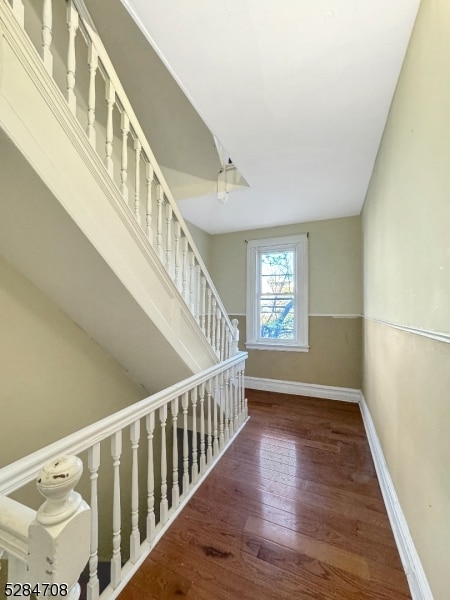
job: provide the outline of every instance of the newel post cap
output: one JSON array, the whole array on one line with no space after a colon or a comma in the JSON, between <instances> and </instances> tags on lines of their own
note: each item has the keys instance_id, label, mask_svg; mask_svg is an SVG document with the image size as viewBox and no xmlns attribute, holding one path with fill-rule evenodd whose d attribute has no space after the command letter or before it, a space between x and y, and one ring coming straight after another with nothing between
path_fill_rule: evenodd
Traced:
<instances>
[{"instance_id":1,"label":"newel post cap","mask_svg":"<svg viewBox=\"0 0 450 600\"><path fill-rule=\"evenodd\" d=\"M78 510L82 501L81 496L73 490L79 481L83 471L83 465L81 460L75 456L65 455L47 463L40 472L36 485L38 490L46 499L43 505L38 509L36 519L40 523L44 525L55 525L67 520Z\"/></svg>"}]
</instances>

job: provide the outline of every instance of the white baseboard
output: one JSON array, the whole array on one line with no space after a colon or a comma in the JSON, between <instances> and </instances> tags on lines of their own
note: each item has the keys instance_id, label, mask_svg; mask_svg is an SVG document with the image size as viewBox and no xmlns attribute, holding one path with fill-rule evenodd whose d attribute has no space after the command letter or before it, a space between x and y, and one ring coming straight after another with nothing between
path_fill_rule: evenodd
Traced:
<instances>
[{"instance_id":1,"label":"white baseboard","mask_svg":"<svg viewBox=\"0 0 450 600\"><path fill-rule=\"evenodd\" d=\"M433 600L433 596L419 557L415 547L403 512L400 505L386 462L381 446L371 415L364 397L361 391L360 396L360 408L371 452L389 519L409 585L413 600Z\"/></svg>"},{"instance_id":2,"label":"white baseboard","mask_svg":"<svg viewBox=\"0 0 450 600\"><path fill-rule=\"evenodd\" d=\"M405 573L407 577L413 600L434 600L421 562L410 533L405 516L401 508L373 421L365 399L361 391L356 389L327 386L245 376L245 386L252 389L338 400L359 404L365 429L387 512Z\"/></svg>"},{"instance_id":3,"label":"white baseboard","mask_svg":"<svg viewBox=\"0 0 450 600\"><path fill-rule=\"evenodd\" d=\"M360 390L356 389L295 382L246 376L245 379L245 386L248 388L265 391L270 391L280 393L299 395L357 403L360 401Z\"/></svg>"}]
</instances>

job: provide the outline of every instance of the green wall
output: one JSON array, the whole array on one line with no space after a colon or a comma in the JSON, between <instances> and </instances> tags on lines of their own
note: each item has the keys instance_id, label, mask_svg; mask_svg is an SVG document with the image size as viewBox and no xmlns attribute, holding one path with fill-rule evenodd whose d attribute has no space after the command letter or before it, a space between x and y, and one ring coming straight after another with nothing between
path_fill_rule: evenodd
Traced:
<instances>
[{"instance_id":1,"label":"green wall","mask_svg":"<svg viewBox=\"0 0 450 600\"><path fill-rule=\"evenodd\" d=\"M241 336L241 349L245 349L246 273L247 240L274 237L309 232L309 273L310 351L306 353L250 350L246 372L248 376L304 383L354 388L361 388L361 371L362 335L361 330L362 295L361 242L361 221L359 216L230 233L212 236L211 275L226 308L230 315L239 319Z\"/></svg>"},{"instance_id":2,"label":"green wall","mask_svg":"<svg viewBox=\"0 0 450 600\"><path fill-rule=\"evenodd\" d=\"M446 0L423 0L388 119L363 211L364 275L364 370L363 391L374 421L399 500L434 596L436 600L446 600L450 597L448 567L450 552L450 531L448 525L450 509L450 405L448 398L450 383L450 39L450 3Z\"/></svg>"}]
</instances>

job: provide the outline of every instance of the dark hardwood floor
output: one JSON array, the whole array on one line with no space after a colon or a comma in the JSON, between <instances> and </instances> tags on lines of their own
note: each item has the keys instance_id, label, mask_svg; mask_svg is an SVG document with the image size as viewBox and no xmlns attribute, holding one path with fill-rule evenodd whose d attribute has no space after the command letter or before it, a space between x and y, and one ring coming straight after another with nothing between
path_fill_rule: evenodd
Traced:
<instances>
[{"instance_id":1,"label":"dark hardwood floor","mask_svg":"<svg viewBox=\"0 0 450 600\"><path fill-rule=\"evenodd\" d=\"M190 600L286 600L300 599L399 600L411 597L386 514L358 407L347 403L247 390L251 420L119 597L123 600L186 598Z\"/></svg>"}]
</instances>

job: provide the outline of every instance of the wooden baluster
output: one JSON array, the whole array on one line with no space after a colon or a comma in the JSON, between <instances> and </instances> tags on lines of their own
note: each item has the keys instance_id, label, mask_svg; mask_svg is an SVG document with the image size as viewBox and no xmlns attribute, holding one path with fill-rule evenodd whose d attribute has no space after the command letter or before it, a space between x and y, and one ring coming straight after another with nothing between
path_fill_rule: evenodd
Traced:
<instances>
[{"instance_id":1,"label":"wooden baluster","mask_svg":"<svg viewBox=\"0 0 450 600\"><path fill-rule=\"evenodd\" d=\"M138 420L130 425L130 437L132 453L132 468L131 491L131 523L130 546L130 559L133 564L137 563L140 553L139 511L139 490L138 467L138 453L140 434L140 421Z\"/></svg>"},{"instance_id":2,"label":"wooden baluster","mask_svg":"<svg viewBox=\"0 0 450 600\"><path fill-rule=\"evenodd\" d=\"M164 195L163 190L161 184L157 183L157 199L156 197L157 204L157 227L156 244L156 248L158 256L162 259L162 208L164 200Z\"/></svg>"},{"instance_id":3,"label":"wooden baluster","mask_svg":"<svg viewBox=\"0 0 450 600\"><path fill-rule=\"evenodd\" d=\"M17 21L18 21L22 28L24 27L24 7L23 0L12 0L12 7L13 13Z\"/></svg>"},{"instance_id":4,"label":"wooden baluster","mask_svg":"<svg viewBox=\"0 0 450 600\"><path fill-rule=\"evenodd\" d=\"M239 386L241 398L242 412L242 423L243 421L244 423L248 416L247 401L245 397L245 373L244 368L241 368L239 372Z\"/></svg>"},{"instance_id":5,"label":"wooden baluster","mask_svg":"<svg viewBox=\"0 0 450 600\"><path fill-rule=\"evenodd\" d=\"M188 430L187 421L189 401L189 393L187 392L182 395L183 426L183 478L182 482L183 494L185 497L189 489L189 458L188 435Z\"/></svg>"},{"instance_id":6,"label":"wooden baluster","mask_svg":"<svg viewBox=\"0 0 450 600\"><path fill-rule=\"evenodd\" d=\"M187 262L188 244L188 240L184 237L182 240L182 296L187 303L188 288L187 287Z\"/></svg>"},{"instance_id":7,"label":"wooden baluster","mask_svg":"<svg viewBox=\"0 0 450 600\"><path fill-rule=\"evenodd\" d=\"M146 197L146 235L152 245L153 245L152 218L152 204L153 200L152 195L152 191L154 172L153 168L150 162L146 162L146 186L147 190Z\"/></svg>"},{"instance_id":8,"label":"wooden baluster","mask_svg":"<svg viewBox=\"0 0 450 600\"><path fill-rule=\"evenodd\" d=\"M70 109L73 114L76 115L76 108L75 81L76 63L75 40L79 24L79 16L72 0L68 0L67 7L67 24L69 35L67 62L67 101Z\"/></svg>"},{"instance_id":9,"label":"wooden baluster","mask_svg":"<svg viewBox=\"0 0 450 600\"><path fill-rule=\"evenodd\" d=\"M224 429L225 405L224 381L223 373L219 373L219 386L220 384L219 400L220 404L219 411L220 420L219 425L219 445L220 449L223 449L225 440Z\"/></svg>"},{"instance_id":10,"label":"wooden baluster","mask_svg":"<svg viewBox=\"0 0 450 600\"><path fill-rule=\"evenodd\" d=\"M166 207L166 253L165 268L170 275L171 269L171 263L172 241L172 236L171 229L173 209L169 202L167 202Z\"/></svg>"},{"instance_id":11,"label":"wooden baluster","mask_svg":"<svg viewBox=\"0 0 450 600\"><path fill-rule=\"evenodd\" d=\"M212 332L211 343L213 350L216 350L216 328L217 330L216 321L217 313L216 300L214 296L212 299L212 307L211 314L212 318L211 327Z\"/></svg>"},{"instance_id":12,"label":"wooden baluster","mask_svg":"<svg viewBox=\"0 0 450 600\"><path fill-rule=\"evenodd\" d=\"M98 53L92 42L90 40L88 51L89 79L88 106L88 119L87 132L88 138L92 146L95 148L96 144L95 119L96 101L96 74L98 67Z\"/></svg>"},{"instance_id":13,"label":"wooden baluster","mask_svg":"<svg viewBox=\"0 0 450 600\"><path fill-rule=\"evenodd\" d=\"M174 280L176 286L179 291L181 290L180 271L180 250L181 228L180 224L177 220L175 223L174 239L175 237L175 246L174 255L175 253L174 261L175 265Z\"/></svg>"},{"instance_id":14,"label":"wooden baluster","mask_svg":"<svg viewBox=\"0 0 450 600\"><path fill-rule=\"evenodd\" d=\"M173 470L172 497L172 507L176 508L179 504L179 498L180 494L179 490L178 473L178 447L177 426L177 422L179 407L179 398L174 398L171 403L172 421L173 440L172 445L173 445L172 462Z\"/></svg>"},{"instance_id":15,"label":"wooden baluster","mask_svg":"<svg viewBox=\"0 0 450 600\"><path fill-rule=\"evenodd\" d=\"M225 316L221 313L222 318L221 323L221 334L220 355L220 360L225 360L226 336L226 327Z\"/></svg>"},{"instance_id":16,"label":"wooden baluster","mask_svg":"<svg viewBox=\"0 0 450 600\"><path fill-rule=\"evenodd\" d=\"M53 57L51 49L52 37L52 0L44 0L43 5L42 39L42 56L44 65L49 74L52 75L53 71Z\"/></svg>"},{"instance_id":17,"label":"wooden baluster","mask_svg":"<svg viewBox=\"0 0 450 600\"><path fill-rule=\"evenodd\" d=\"M201 282L201 319L200 326L204 335L206 336L206 278L202 275Z\"/></svg>"},{"instance_id":18,"label":"wooden baluster","mask_svg":"<svg viewBox=\"0 0 450 600\"><path fill-rule=\"evenodd\" d=\"M100 464L100 444L97 443L88 449L88 466L90 473L90 477L91 495L90 499L91 517L91 532L90 547L89 570L89 580L87 584L87 600L97 600L99 596L98 561L98 471Z\"/></svg>"},{"instance_id":19,"label":"wooden baluster","mask_svg":"<svg viewBox=\"0 0 450 600\"><path fill-rule=\"evenodd\" d=\"M192 431L192 482L194 485L197 483L199 470L198 469L198 452L197 429L197 395L198 391L195 387L191 392L192 416L193 420Z\"/></svg>"},{"instance_id":20,"label":"wooden baluster","mask_svg":"<svg viewBox=\"0 0 450 600\"><path fill-rule=\"evenodd\" d=\"M243 408L241 388L241 376L240 371L238 366L234 368L236 369L236 381L237 395L239 415L239 423L241 426L244 420L243 413Z\"/></svg>"},{"instance_id":21,"label":"wooden baluster","mask_svg":"<svg viewBox=\"0 0 450 600\"><path fill-rule=\"evenodd\" d=\"M204 409L205 397L205 385L203 382L199 387L199 391L200 419L200 474L204 474L206 466L205 443L205 413Z\"/></svg>"},{"instance_id":22,"label":"wooden baluster","mask_svg":"<svg viewBox=\"0 0 450 600\"><path fill-rule=\"evenodd\" d=\"M221 324L222 314L220 308L221 307L217 307L216 319L217 329L216 340L216 344L215 351L221 361L222 359L220 355L221 337Z\"/></svg>"},{"instance_id":23,"label":"wooden baluster","mask_svg":"<svg viewBox=\"0 0 450 600\"><path fill-rule=\"evenodd\" d=\"M233 329L232 336L233 334L232 345L232 353L233 357L238 351L239 337L238 319L233 319L232 322Z\"/></svg>"},{"instance_id":24,"label":"wooden baluster","mask_svg":"<svg viewBox=\"0 0 450 600\"><path fill-rule=\"evenodd\" d=\"M109 174L113 178L113 161L112 157L113 147L113 111L115 100L115 89L110 79L107 79L105 83L105 97L107 105L106 139L105 146L105 164Z\"/></svg>"},{"instance_id":25,"label":"wooden baluster","mask_svg":"<svg viewBox=\"0 0 450 600\"><path fill-rule=\"evenodd\" d=\"M227 370L224 374L224 416L225 422L224 439L226 444L232 436L234 432L232 417L232 407L230 389L230 383L229 374Z\"/></svg>"},{"instance_id":26,"label":"wooden baluster","mask_svg":"<svg viewBox=\"0 0 450 600\"><path fill-rule=\"evenodd\" d=\"M212 394L211 390L212 384L211 378L207 383L206 388L207 392L207 463L210 464L212 460L213 456L213 452L212 441L213 438L212 433L212 411L211 398Z\"/></svg>"},{"instance_id":27,"label":"wooden baluster","mask_svg":"<svg viewBox=\"0 0 450 600\"><path fill-rule=\"evenodd\" d=\"M140 223L140 172L141 152L142 148L140 140L136 137L134 140L135 160L135 183L134 206L134 216L138 223Z\"/></svg>"},{"instance_id":28,"label":"wooden baluster","mask_svg":"<svg viewBox=\"0 0 450 600\"><path fill-rule=\"evenodd\" d=\"M212 303L212 292L210 288L208 286L207 293L208 300L207 313L207 329L206 334L207 340L211 345L211 331Z\"/></svg>"},{"instance_id":29,"label":"wooden baluster","mask_svg":"<svg viewBox=\"0 0 450 600\"><path fill-rule=\"evenodd\" d=\"M167 466L166 433L167 411L167 403L159 409L159 415L161 426L161 490L160 513L160 521L162 525L166 524L168 517L167 481Z\"/></svg>"},{"instance_id":30,"label":"wooden baluster","mask_svg":"<svg viewBox=\"0 0 450 600\"><path fill-rule=\"evenodd\" d=\"M228 326L229 325L225 325L225 334L224 355L224 360L228 360L226 359L231 357L231 339L230 330Z\"/></svg>"},{"instance_id":31,"label":"wooden baluster","mask_svg":"<svg viewBox=\"0 0 450 600\"><path fill-rule=\"evenodd\" d=\"M195 268L196 273L195 294L196 298L196 302L195 317L198 324L200 325L200 317L201 295L201 289L200 284L201 270L200 265L197 264Z\"/></svg>"},{"instance_id":32,"label":"wooden baluster","mask_svg":"<svg viewBox=\"0 0 450 600\"><path fill-rule=\"evenodd\" d=\"M153 411L146 416L146 423L148 447L147 484L147 524L146 528L147 538L150 542L154 538L156 525L154 507L155 502L154 491L154 461L153 442L155 423L155 414Z\"/></svg>"},{"instance_id":33,"label":"wooden baluster","mask_svg":"<svg viewBox=\"0 0 450 600\"><path fill-rule=\"evenodd\" d=\"M234 431L237 432L240 422L239 400L238 395L238 391L236 379L236 367L234 366L231 371L231 382L233 399L234 415Z\"/></svg>"},{"instance_id":34,"label":"wooden baluster","mask_svg":"<svg viewBox=\"0 0 450 600\"><path fill-rule=\"evenodd\" d=\"M128 203L128 136L130 131L130 127L129 118L125 111L122 111L121 118L122 143L121 162L121 182L120 187L122 196L125 202Z\"/></svg>"},{"instance_id":35,"label":"wooden baluster","mask_svg":"<svg viewBox=\"0 0 450 600\"><path fill-rule=\"evenodd\" d=\"M214 457L217 457L219 450L218 424L218 409L220 406L220 397L219 376L214 377L214 387L213 410L213 453Z\"/></svg>"},{"instance_id":36,"label":"wooden baluster","mask_svg":"<svg viewBox=\"0 0 450 600\"><path fill-rule=\"evenodd\" d=\"M120 485L120 462L122 450L122 431L119 431L111 436L111 453L113 460L113 550L111 564L111 586L115 589L119 584L121 580L121 508Z\"/></svg>"},{"instance_id":37,"label":"wooden baluster","mask_svg":"<svg viewBox=\"0 0 450 600\"><path fill-rule=\"evenodd\" d=\"M195 287L195 255L191 249L189 252L189 307L191 312L195 317L195 297L194 293Z\"/></svg>"}]
</instances>

